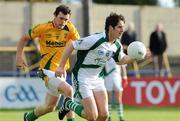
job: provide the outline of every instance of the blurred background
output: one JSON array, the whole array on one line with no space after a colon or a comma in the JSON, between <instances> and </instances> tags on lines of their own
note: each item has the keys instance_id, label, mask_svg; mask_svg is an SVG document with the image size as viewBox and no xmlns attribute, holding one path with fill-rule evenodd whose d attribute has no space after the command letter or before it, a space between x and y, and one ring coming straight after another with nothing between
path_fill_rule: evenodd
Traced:
<instances>
[{"instance_id":1,"label":"blurred background","mask_svg":"<svg viewBox=\"0 0 180 121\"><path fill-rule=\"evenodd\" d=\"M125 105L129 108L128 106L134 106L146 108L149 107L173 107L172 117L167 118L168 120L175 121L180 121L180 117L176 114L180 114L180 48L179 50L180 42L179 36L180 32L180 0L0 0L0 76L0 121L6 121L9 119L3 118L5 109L24 109L31 108L40 103L41 103L44 97L44 88L40 79L38 79L36 73L40 57L38 50L38 46L32 41L28 42L24 52L24 56L29 66L26 72L21 72L16 69L15 63L16 45L23 33L27 32L29 28L38 24L46 22L53 19L53 13L56 7L61 4L66 4L71 8L72 12L71 20L77 28L82 38L92 33L100 32L104 31L104 25L105 19L111 12L115 12L123 14L126 20L126 24L125 29L127 29L129 23L133 23L137 36L137 40L143 42L149 48L149 41L151 32L155 30L155 26L159 23L163 24L163 29L166 34L167 40L167 49L163 57L164 61L163 75L157 76L160 72L160 70L154 70L153 65L153 60L151 57L150 59L134 63L128 66L129 85L124 91L123 100ZM146 121L150 121L151 119L138 118L137 120ZM165 121L163 117L160 119L155 121ZM134 115L129 116L129 120L136 121L130 118ZM69 83L71 83L70 77L68 79ZM125 114L126 112L126 106L125 108Z\"/></svg>"}]
</instances>

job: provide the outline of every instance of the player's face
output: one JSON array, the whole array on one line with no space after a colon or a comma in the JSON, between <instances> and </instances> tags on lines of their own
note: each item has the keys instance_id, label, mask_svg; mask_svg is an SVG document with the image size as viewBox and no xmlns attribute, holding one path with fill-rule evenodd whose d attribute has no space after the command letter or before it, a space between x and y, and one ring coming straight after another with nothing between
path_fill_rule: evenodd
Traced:
<instances>
[{"instance_id":1,"label":"player's face","mask_svg":"<svg viewBox=\"0 0 180 121\"><path fill-rule=\"evenodd\" d=\"M119 22L112 30L112 34L113 38L118 39L120 38L124 30L124 22L123 21L119 21Z\"/></svg>"},{"instance_id":2,"label":"player's face","mask_svg":"<svg viewBox=\"0 0 180 121\"><path fill-rule=\"evenodd\" d=\"M59 13L56 17L55 15L54 22L55 26L60 29L62 29L66 24L70 17L70 15L69 14L65 15L61 12L59 12Z\"/></svg>"}]
</instances>

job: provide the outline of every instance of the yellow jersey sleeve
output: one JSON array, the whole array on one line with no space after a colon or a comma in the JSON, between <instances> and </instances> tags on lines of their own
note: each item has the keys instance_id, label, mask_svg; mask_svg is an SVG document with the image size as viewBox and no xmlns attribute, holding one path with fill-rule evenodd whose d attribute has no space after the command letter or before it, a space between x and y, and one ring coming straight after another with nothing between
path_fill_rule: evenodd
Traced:
<instances>
[{"instance_id":1,"label":"yellow jersey sleeve","mask_svg":"<svg viewBox=\"0 0 180 121\"><path fill-rule=\"evenodd\" d=\"M37 38L35 37L40 37L43 32L44 34L45 27L47 27L43 24L38 24L40 25L37 25L31 29L29 30L29 34L32 39Z\"/></svg>"},{"instance_id":2,"label":"yellow jersey sleeve","mask_svg":"<svg viewBox=\"0 0 180 121\"><path fill-rule=\"evenodd\" d=\"M70 40L74 41L80 39L80 38L79 34L77 30L72 23L71 27L70 34L69 32L68 40Z\"/></svg>"}]
</instances>

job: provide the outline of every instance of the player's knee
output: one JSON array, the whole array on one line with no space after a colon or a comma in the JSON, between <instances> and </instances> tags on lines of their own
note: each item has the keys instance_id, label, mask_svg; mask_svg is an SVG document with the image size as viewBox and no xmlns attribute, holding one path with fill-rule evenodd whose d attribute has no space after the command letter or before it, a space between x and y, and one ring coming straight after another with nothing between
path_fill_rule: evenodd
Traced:
<instances>
[{"instance_id":1,"label":"player's knee","mask_svg":"<svg viewBox=\"0 0 180 121\"><path fill-rule=\"evenodd\" d=\"M105 112L99 112L98 119L103 120L105 121L108 117L109 115L108 111L103 111Z\"/></svg>"},{"instance_id":2,"label":"player's knee","mask_svg":"<svg viewBox=\"0 0 180 121\"><path fill-rule=\"evenodd\" d=\"M72 97L73 95L73 88L69 85L68 84L66 91L65 92L65 96L67 96Z\"/></svg>"},{"instance_id":3,"label":"player's knee","mask_svg":"<svg viewBox=\"0 0 180 121\"><path fill-rule=\"evenodd\" d=\"M45 108L47 112L53 112L54 111L56 107L53 105L46 105L46 108Z\"/></svg>"},{"instance_id":4,"label":"player's knee","mask_svg":"<svg viewBox=\"0 0 180 121\"><path fill-rule=\"evenodd\" d=\"M73 90L72 86L68 84L65 82L63 84L62 82L58 88L59 92L65 96L66 97L72 97L73 95Z\"/></svg>"},{"instance_id":5,"label":"player's knee","mask_svg":"<svg viewBox=\"0 0 180 121\"><path fill-rule=\"evenodd\" d=\"M88 112L90 113L86 114L86 119L89 121L95 121L98 117L98 113L92 112Z\"/></svg>"},{"instance_id":6,"label":"player's knee","mask_svg":"<svg viewBox=\"0 0 180 121\"><path fill-rule=\"evenodd\" d=\"M89 117L88 115L86 119L89 121L96 121L96 120L98 116L93 115L89 115Z\"/></svg>"}]
</instances>

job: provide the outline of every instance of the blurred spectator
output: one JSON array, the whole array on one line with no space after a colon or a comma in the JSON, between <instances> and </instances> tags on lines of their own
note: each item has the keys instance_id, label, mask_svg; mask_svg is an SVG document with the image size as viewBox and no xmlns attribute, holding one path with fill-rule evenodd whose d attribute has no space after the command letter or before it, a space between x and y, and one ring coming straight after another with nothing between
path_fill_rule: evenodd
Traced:
<instances>
[{"instance_id":1,"label":"blurred spectator","mask_svg":"<svg viewBox=\"0 0 180 121\"><path fill-rule=\"evenodd\" d=\"M149 44L151 53L152 53L154 65L154 69L159 72L160 75L163 74L163 68L162 70L163 62L163 55L167 48L167 44L166 35L164 31L163 30L163 25L160 23L159 22L156 26L156 27L155 31L152 32L150 36L150 42Z\"/></svg>"},{"instance_id":2,"label":"blurred spectator","mask_svg":"<svg viewBox=\"0 0 180 121\"><path fill-rule=\"evenodd\" d=\"M123 46L124 51L127 55L127 48L130 43L136 41L136 34L135 30L134 25L131 21L128 25L128 26L127 30L123 33L121 40L121 42Z\"/></svg>"}]
</instances>

